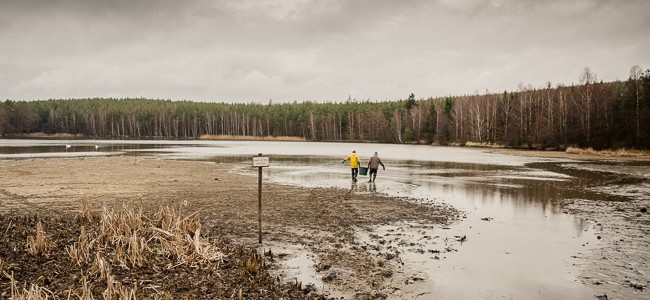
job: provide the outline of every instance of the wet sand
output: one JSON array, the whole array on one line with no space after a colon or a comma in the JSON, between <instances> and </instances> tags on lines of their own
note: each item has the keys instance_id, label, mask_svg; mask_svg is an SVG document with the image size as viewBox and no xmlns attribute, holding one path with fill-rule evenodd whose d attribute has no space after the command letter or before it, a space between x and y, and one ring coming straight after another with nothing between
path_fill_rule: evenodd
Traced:
<instances>
[{"instance_id":1,"label":"wet sand","mask_svg":"<svg viewBox=\"0 0 650 300\"><path fill-rule=\"evenodd\" d=\"M232 173L233 165L196 161L180 161L138 156L133 157L56 158L52 159L0 160L0 214L16 216L37 214L41 216L75 214L82 198L87 197L93 210L99 211L102 206L116 206L132 201L143 206L148 212L156 212L160 206L186 204L186 212L199 212L207 235L228 238L245 245L257 245L257 178ZM371 193L363 194L337 189L306 189L293 186L272 184L264 180L263 191L263 243L259 250L273 253L268 255L269 262L281 262L291 251L287 245L309 249L313 256L307 262L315 262L314 276L323 285L315 287L335 295L377 298L385 296L404 297L402 288L409 275L399 271L400 263L395 251L378 247L368 247L354 236L358 231L380 225L402 222L408 226L419 224L443 227L459 218L459 212L445 204L420 204L405 199L393 198ZM279 269L278 277L284 273Z\"/></svg>"}]
</instances>

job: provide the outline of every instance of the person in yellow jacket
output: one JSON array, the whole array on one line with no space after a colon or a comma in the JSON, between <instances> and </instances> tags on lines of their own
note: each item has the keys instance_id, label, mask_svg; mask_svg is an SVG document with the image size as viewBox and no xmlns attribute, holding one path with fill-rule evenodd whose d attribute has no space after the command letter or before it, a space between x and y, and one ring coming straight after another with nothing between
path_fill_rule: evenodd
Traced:
<instances>
[{"instance_id":1,"label":"person in yellow jacket","mask_svg":"<svg viewBox=\"0 0 650 300\"><path fill-rule=\"evenodd\" d=\"M352 179L355 183L357 181L357 177L359 170L360 160L355 150L353 150L351 154L344 159L343 158L342 164L346 161L350 161L351 170L352 174Z\"/></svg>"}]
</instances>

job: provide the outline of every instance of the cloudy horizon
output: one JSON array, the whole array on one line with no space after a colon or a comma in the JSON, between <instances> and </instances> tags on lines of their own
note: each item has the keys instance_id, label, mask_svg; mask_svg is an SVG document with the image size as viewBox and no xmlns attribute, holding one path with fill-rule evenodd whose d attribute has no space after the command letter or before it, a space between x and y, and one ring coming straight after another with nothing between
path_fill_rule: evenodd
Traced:
<instances>
[{"instance_id":1,"label":"cloudy horizon","mask_svg":"<svg viewBox=\"0 0 650 300\"><path fill-rule=\"evenodd\" d=\"M626 80L633 65L650 68L650 1L638 0L608 1L604 0L546 1L491 0L381 1L254 0L230 1L193 0L189 1L159 0L136 1L120 0L89 1L77 0L2 0L0 8L0 99L23 100L105 97L137 97L180 100L231 102L343 101L349 98L377 101L403 99L412 93L421 98L517 90L520 85L544 86L549 82L553 85L578 83L580 74L586 66L602 81Z\"/></svg>"}]
</instances>

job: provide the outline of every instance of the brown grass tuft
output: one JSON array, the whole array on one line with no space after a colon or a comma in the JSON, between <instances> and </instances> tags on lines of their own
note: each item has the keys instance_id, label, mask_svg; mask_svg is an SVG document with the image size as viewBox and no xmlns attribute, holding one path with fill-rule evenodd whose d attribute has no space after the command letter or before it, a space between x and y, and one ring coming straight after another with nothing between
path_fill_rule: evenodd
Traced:
<instances>
[{"instance_id":1,"label":"brown grass tuft","mask_svg":"<svg viewBox=\"0 0 650 300\"><path fill-rule=\"evenodd\" d=\"M86 231L85 226L81 226L80 233L78 238L78 242L72 245L66 246L66 250L72 262L80 266L82 262L85 262L89 256L92 249L92 245L95 241L89 241L89 237Z\"/></svg>"},{"instance_id":2,"label":"brown grass tuft","mask_svg":"<svg viewBox=\"0 0 650 300\"><path fill-rule=\"evenodd\" d=\"M95 260L94 260L90 270L91 274L95 276L101 280L107 280L109 276L111 273L111 268L107 261L101 256L100 252L96 252Z\"/></svg>"},{"instance_id":3,"label":"brown grass tuft","mask_svg":"<svg viewBox=\"0 0 650 300\"><path fill-rule=\"evenodd\" d=\"M81 295L75 295L77 296L79 300L94 300L94 298L92 294L92 284L88 281L86 276L83 276L82 279Z\"/></svg>"},{"instance_id":4,"label":"brown grass tuft","mask_svg":"<svg viewBox=\"0 0 650 300\"><path fill-rule=\"evenodd\" d=\"M91 221L92 221L92 215L90 207L90 203L89 198L86 196L81 199L79 214L80 218L84 220Z\"/></svg>"},{"instance_id":5,"label":"brown grass tuft","mask_svg":"<svg viewBox=\"0 0 650 300\"><path fill-rule=\"evenodd\" d=\"M38 256L43 256L48 257L51 251L55 247L53 240L47 236L43 228L41 221L37 221L36 230L35 236L28 236L27 241L27 250L32 254Z\"/></svg>"},{"instance_id":6,"label":"brown grass tuft","mask_svg":"<svg viewBox=\"0 0 650 300\"><path fill-rule=\"evenodd\" d=\"M138 298L136 292L138 290L136 285L132 290L124 286L119 282L115 280L114 276L108 276L107 281L107 287L103 294L104 299L134 300Z\"/></svg>"},{"instance_id":7,"label":"brown grass tuft","mask_svg":"<svg viewBox=\"0 0 650 300\"><path fill-rule=\"evenodd\" d=\"M29 290L26 285L28 284L24 283L22 288L19 288L12 271L12 274L7 276L10 281L11 289L11 300L45 300L55 298L54 293L47 289L34 284L30 284Z\"/></svg>"}]
</instances>

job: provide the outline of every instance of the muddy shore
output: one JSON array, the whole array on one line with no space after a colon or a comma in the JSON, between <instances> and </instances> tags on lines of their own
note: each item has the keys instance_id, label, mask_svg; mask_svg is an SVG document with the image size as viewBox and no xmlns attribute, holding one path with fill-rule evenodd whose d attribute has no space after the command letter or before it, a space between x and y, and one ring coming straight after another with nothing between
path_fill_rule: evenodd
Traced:
<instances>
[{"instance_id":1,"label":"muddy shore","mask_svg":"<svg viewBox=\"0 0 650 300\"><path fill-rule=\"evenodd\" d=\"M459 218L459 212L445 204L421 204L411 201L374 194L362 194L336 189L306 189L292 186L272 184L264 179L263 245L257 245L257 178L231 173L233 165L196 161L178 161L147 157L96 157L92 158L71 158L12 160L0 160L0 214L6 218L28 216L73 218L78 212L81 199L88 198L92 212L99 213L102 207L118 207L126 202L141 205L146 212L157 212L160 207L182 205L188 214L197 212L203 224L203 236L226 239L243 246L257 248L260 253L266 252L266 262L272 266L288 254L286 244L308 248L314 257L316 275L323 285L308 288L328 296L340 296L372 299L404 296L404 283L409 281L408 274L400 273L399 252L389 247L382 247L382 237L370 237L376 242L370 245L355 238L356 232L379 225L401 222L405 226L445 226ZM0 286L5 292L9 286L7 277L0 280ZM5 266L13 264L6 257ZM272 275L282 277L282 272L276 272Z\"/></svg>"},{"instance_id":2,"label":"muddy shore","mask_svg":"<svg viewBox=\"0 0 650 300\"><path fill-rule=\"evenodd\" d=\"M87 198L93 211L99 213L102 207L118 207L124 203L136 203L152 213L165 206L183 206L188 215L196 212L202 220L204 237L228 240L232 249L255 249L269 267L270 277L281 279L266 282L275 286L275 297L342 297L359 299L416 298L418 278L401 268L399 253L406 251L428 251L437 258L439 250L454 249L430 236L420 237L440 247L429 247L425 244L405 244L400 242L399 227L411 229L436 227L441 228L461 218L462 213L447 205L422 203L370 193L359 193L336 189L311 189L274 184L264 179L264 210L263 245L257 244L257 178L233 173L234 165L208 162L167 160L151 157L122 157L113 157L0 160L0 214L5 222L1 223L0 234L21 223L23 233L15 241L25 241L25 232L33 229L34 218L25 220L22 216L57 217L53 227L63 229L73 223L81 199ZM574 166L603 173L608 184L629 192L618 196L619 190L596 190L612 196L612 201L593 201L581 199L564 199L564 212L583 218L600 238L597 248L585 244L585 250L571 259L581 270L579 277L582 283L593 288L594 296L608 295L608 299L642 299L650 296L650 267L648 263L650 223L649 167L644 158L622 158L528 151L506 151L506 154L568 158L582 162ZM299 281L288 287L286 282L302 277L285 264L297 250L308 253L300 265L309 267L311 279L316 279L317 285L300 284L300 288L308 293L294 293ZM372 227L398 224L396 231L385 235L372 234ZM0 275L0 294L9 290L9 279ZM223 287L231 293L242 287L234 280ZM600 165L597 161L618 160L624 163ZM183 275L192 278L201 277L188 269ZM16 274L16 278L29 282L30 277ZM5 269L12 264L3 257ZM34 282L43 282L43 278L33 278ZM639 187L630 188L630 181ZM274 294L262 294L271 299ZM243 266L232 264L235 269Z\"/></svg>"},{"instance_id":3,"label":"muddy shore","mask_svg":"<svg viewBox=\"0 0 650 300\"><path fill-rule=\"evenodd\" d=\"M585 246L586 250L574 257L581 270L580 277L582 283L593 287L595 296L602 296L598 299L645 299L650 298L650 236L650 166L650 156L626 157L573 154L563 152L545 151L494 150L498 153L527 156L563 158L579 161L578 165L569 163L564 167L588 169L602 174L608 184L604 186L592 186L591 191L607 195L608 201L594 201L577 198L573 199L564 199L562 205L564 212L575 215L586 221L597 236L599 243L596 247ZM600 164L604 161L615 162L612 164Z\"/></svg>"}]
</instances>

